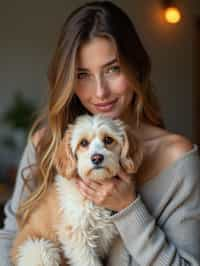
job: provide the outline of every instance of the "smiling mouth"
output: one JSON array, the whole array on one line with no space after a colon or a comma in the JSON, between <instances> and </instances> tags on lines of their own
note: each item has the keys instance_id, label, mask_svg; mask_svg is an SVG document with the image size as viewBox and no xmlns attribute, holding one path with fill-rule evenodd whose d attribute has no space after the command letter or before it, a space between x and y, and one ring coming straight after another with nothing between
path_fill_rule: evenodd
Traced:
<instances>
[{"instance_id":1,"label":"smiling mouth","mask_svg":"<svg viewBox=\"0 0 200 266\"><path fill-rule=\"evenodd\" d=\"M116 99L113 100L108 102L103 103L99 103L95 104L95 106L100 107L106 106L114 103L118 100Z\"/></svg>"},{"instance_id":2,"label":"smiling mouth","mask_svg":"<svg viewBox=\"0 0 200 266\"><path fill-rule=\"evenodd\" d=\"M109 111L113 108L114 104L119 100L117 99L114 100L109 102L103 103L94 104L94 105L98 110L103 111Z\"/></svg>"}]
</instances>

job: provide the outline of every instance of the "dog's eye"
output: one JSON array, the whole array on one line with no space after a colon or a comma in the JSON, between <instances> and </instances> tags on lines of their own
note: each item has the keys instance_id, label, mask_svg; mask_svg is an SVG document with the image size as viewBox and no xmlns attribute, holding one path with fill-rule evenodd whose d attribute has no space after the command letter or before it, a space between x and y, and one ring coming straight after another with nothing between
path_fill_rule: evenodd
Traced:
<instances>
[{"instance_id":1,"label":"dog's eye","mask_svg":"<svg viewBox=\"0 0 200 266\"><path fill-rule=\"evenodd\" d=\"M106 136L105 136L103 140L104 144L108 145L113 143L114 139L112 137Z\"/></svg>"},{"instance_id":2,"label":"dog's eye","mask_svg":"<svg viewBox=\"0 0 200 266\"><path fill-rule=\"evenodd\" d=\"M86 147L90 144L89 143L87 139L82 139L84 140L81 140L80 144L82 147Z\"/></svg>"}]
</instances>

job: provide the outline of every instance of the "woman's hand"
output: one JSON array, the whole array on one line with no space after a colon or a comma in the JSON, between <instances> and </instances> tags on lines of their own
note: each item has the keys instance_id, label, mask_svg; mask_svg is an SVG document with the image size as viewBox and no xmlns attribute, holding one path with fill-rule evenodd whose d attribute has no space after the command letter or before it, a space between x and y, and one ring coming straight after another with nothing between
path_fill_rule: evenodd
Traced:
<instances>
[{"instance_id":1,"label":"woman's hand","mask_svg":"<svg viewBox=\"0 0 200 266\"><path fill-rule=\"evenodd\" d=\"M97 205L106 208L110 209L117 212L125 208L129 205L136 199L135 184L133 176L128 175L124 171L120 170L117 177L114 177L110 179L101 181L83 180L79 178L77 180L77 184L80 191L83 196L93 202Z\"/></svg>"}]
</instances>

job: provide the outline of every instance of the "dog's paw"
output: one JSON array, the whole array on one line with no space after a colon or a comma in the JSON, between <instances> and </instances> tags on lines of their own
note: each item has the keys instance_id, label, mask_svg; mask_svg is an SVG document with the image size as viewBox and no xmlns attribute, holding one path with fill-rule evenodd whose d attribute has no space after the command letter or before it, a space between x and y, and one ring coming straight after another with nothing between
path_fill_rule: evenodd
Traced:
<instances>
[{"instance_id":1,"label":"dog's paw","mask_svg":"<svg viewBox=\"0 0 200 266\"><path fill-rule=\"evenodd\" d=\"M60 253L59 255L59 250L51 241L43 239L28 239L19 247L18 251L17 262L17 266L59 266L61 262Z\"/></svg>"}]
</instances>

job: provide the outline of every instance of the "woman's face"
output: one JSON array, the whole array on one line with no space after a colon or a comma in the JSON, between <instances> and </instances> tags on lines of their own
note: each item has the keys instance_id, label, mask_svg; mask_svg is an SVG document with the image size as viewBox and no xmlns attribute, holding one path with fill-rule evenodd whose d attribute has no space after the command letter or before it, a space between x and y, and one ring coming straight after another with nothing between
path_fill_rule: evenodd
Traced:
<instances>
[{"instance_id":1,"label":"woman's face","mask_svg":"<svg viewBox=\"0 0 200 266\"><path fill-rule=\"evenodd\" d=\"M97 37L82 45L78 51L77 62L76 77L75 92L84 107L93 114L99 113L114 118L119 118L124 115L128 114L133 94L133 84L131 85L126 76L120 64L115 46L111 40L103 37Z\"/></svg>"}]
</instances>

